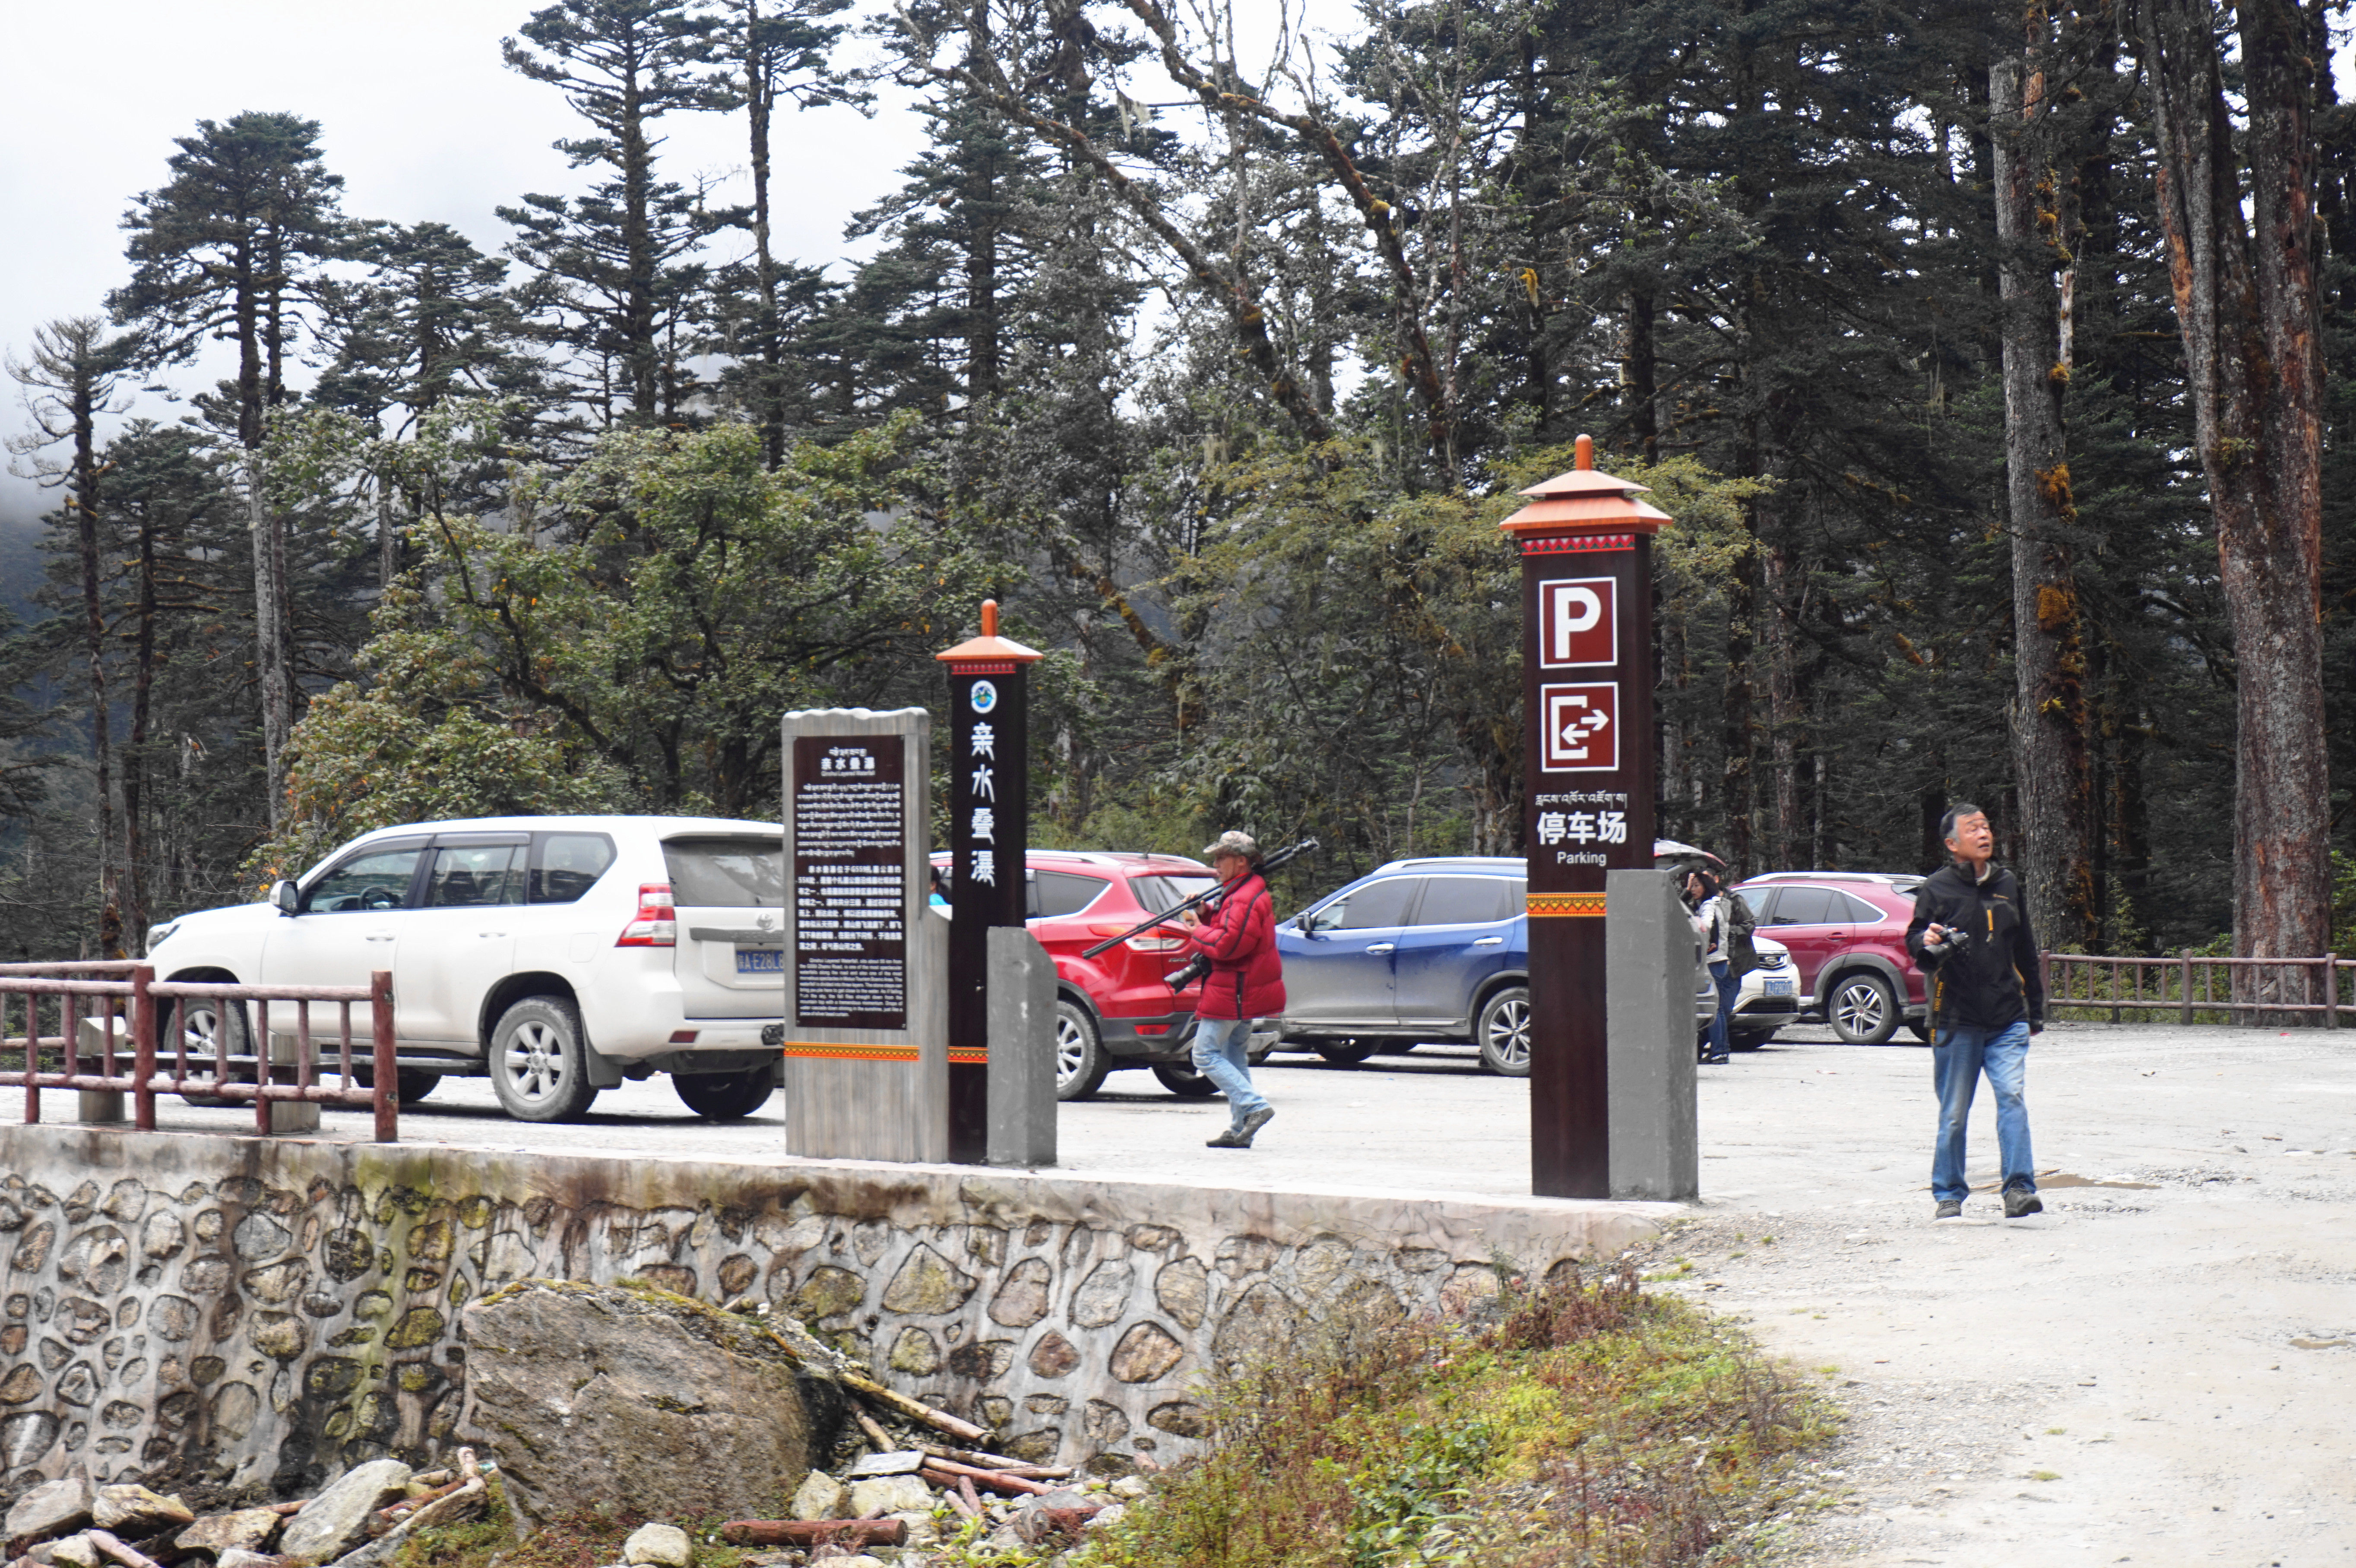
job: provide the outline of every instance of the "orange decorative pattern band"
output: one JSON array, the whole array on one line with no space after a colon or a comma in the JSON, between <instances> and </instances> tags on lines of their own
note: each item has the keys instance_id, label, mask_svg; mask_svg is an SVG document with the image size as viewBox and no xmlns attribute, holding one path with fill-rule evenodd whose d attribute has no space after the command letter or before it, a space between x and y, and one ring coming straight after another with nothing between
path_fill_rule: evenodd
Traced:
<instances>
[{"instance_id":1,"label":"orange decorative pattern band","mask_svg":"<svg viewBox=\"0 0 2356 1568\"><path fill-rule=\"evenodd\" d=\"M952 1049L947 1056L950 1064L988 1065L989 1055L986 1048L980 1050Z\"/></svg>"},{"instance_id":2,"label":"orange decorative pattern band","mask_svg":"<svg viewBox=\"0 0 2356 1568\"><path fill-rule=\"evenodd\" d=\"M1534 917L1601 917L1605 915L1605 895L1601 892L1586 893L1529 893L1526 898L1527 913Z\"/></svg>"},{"instance_id":3,"label":"orange decorative pattern band","mask_svg":"<svg viewBox=\"0 0 2356 1568\"><path fill-rule=\"evenodd\" d=\"M785 1057L809 1060L841 1060L916 1062L920 1052L916 1045L789 1041L783 1042L782 1051Z\"/></svg>"},{"instance_id":4,"label":"orange decorative pattern band","mask_svg":"<svg viewBox=\"0 0 2356 1568\"><path fill-rule=\"evenodd\" d=\"M1525 538L1520 545L1523 555L1539 555L1631 549L1634 548L1634 535L1626 533L1611 534L1586 534Z\"/></svg>"}]
</instances>

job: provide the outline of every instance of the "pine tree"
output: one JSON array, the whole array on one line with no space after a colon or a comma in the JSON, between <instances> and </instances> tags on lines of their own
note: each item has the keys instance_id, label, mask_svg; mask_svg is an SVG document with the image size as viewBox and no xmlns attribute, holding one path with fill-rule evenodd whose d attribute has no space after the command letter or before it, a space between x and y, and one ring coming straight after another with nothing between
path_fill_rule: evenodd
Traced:
<instances>
[{"instance_id":1,"label":"pine tree","mask_svg":"<svg viewBox=\"0 0 2356 1568\"><path fill-rule=\"evenodd\" d=\"M563 0L539 11L501 48L510 69L558 89L592 133L553 143L574 168L598 165L605 174L579 199L534 193L497 210L518 231L509 250L538 274L530 300L552 337L574 356L574 374L601 422L653 423L677 417L692 389L680 340L698 307L706 269L693 257L716 223L697 192L658 175L656 123L669 112L712 107L716 100L706 72L720 50L721 17L691 11L683 0Z\"/></svg>"},{"instance_id":2,"label":"pine tree","mask_svg":"<svg viewBox=\"0 0 2356 1568\"><path fill-rule=\"evenodd\" d=\"M284 521L270 513L261 460L265 411L285 400L284 368L304 331L305 306L322 262L343 253L347 229L337 207L342 178L327 171L318 144L319 123L287 113L246 112L221 123L200 120L196 135L177 139L169 184L138 197L124 221L134 273L129 285L108 297L117 322L138 322L150 365L186 363L210 336L227 336L238 346L238 372L227 396L198 401L248 452L246 482L252 535L261 719L271 811L276 813L282 755L294 714Z\"/></svg>"}]
</instances>

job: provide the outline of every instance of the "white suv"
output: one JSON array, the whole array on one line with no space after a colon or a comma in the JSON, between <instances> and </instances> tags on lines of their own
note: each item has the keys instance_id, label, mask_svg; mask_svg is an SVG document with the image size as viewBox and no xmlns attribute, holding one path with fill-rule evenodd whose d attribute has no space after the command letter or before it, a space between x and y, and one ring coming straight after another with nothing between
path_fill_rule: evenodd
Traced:
<instances>
[{"instance_id":1,"label":"white suv","mask_svg":"<svg viewBox=\"0 0 2356 1568\"><path fill-rule=\"evenodd\" d=\"M487 1075L510 1116L537 1123L577 1117L604 1088L668 1072L683 1103L704 1117L739 1118L761 1107L777 1082L777 1051L761 1047L761 1029L779 1018L783 1000L783 836L779 825L734 819L611 816L484 818L388 827L352 840L295 882L279 882L269 901L190 914L153 928L148 953L159 978L305 986L364 986L374 969L392 972L401 1097L421 1099L443 1075ZM177 1020L191 1060L212 1060L224 1029L231 1060L252 1071L252 1013L198 1002ZM323 1058L331 1058L338 1027L337 1004L311 1004L311 1027ZM292 1003L271 1008L273 1057L285 1061L294 1026ZM368 1008L353 1008L355 1040L368 1030Z\"/></svg>"}]
</instances>

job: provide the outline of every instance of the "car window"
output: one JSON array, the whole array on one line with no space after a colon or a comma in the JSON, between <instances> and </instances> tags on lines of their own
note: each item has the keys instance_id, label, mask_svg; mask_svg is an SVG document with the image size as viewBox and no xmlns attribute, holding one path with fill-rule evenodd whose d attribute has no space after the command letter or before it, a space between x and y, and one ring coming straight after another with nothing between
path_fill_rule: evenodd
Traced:
<instances>
[{"instance_id":1,"label":"car window","mask_svg":"<svg viewBox=\"0 0 2356 1568\"><path fill-rule=\"evenodd\" d=\"M311 912L351 912L397 908L404 904L418 864L423 854L422 847L370 850L344 861L312 885L305 897L305 908Z\"/></svg>"},{"instance_id":2,"label":"car window","mask_svg":"<svg viewBox=\"0 0 2356 1568\"><path fill-rule=\"evenodd\" d=\"M782 907L784 892L783 837L679 837L664 841L663 848L675 905L681 907Z\"/></svg>"},{"instance_id":3,"label":"car window","mask_svg":"<svg viewBox=\"0 0 2356 1568\"><path fill-rule=\"evenodd\" d=\"M1492 923L1507 917L1505 894L1510 884L1505 878L1436 876L1426 880L1424 897L1416 910L1415 923L1419 927Z\"/></svg>"},{"instance_id":4,"label":"car window","mask_svg":"<svg viewBox=\"0 0 2356 1568\"><path fill-rule=\"evenodd\" d=\"M1846 900L1832 890L1814 887L1786 886L1778 891L1772 916L1764 923L1776 925L1815 924L1831 923L1844 915L1836 912L1835 900Z\"/></svg>"},{"instance_id":5,"label":"car window","mask_svg":"<svg viewBox=\"0 0 2356 1568\"><path fill-rule=\"evenodd\" d=\"M1205 873L1162 873L1132 877L1130 881L1130 890L1141 907L1149 913L1161 913L1216 886L1215 875Z\"/></svg>"},{"instance_id":6,"label":"car window","mask_svg":"<svg viewBox=\"0 0 2356 1568\"><path fill-rule=\"evenodd\" d=\"M1325 930L1356 930L1403 925L1406 912L1424 879L1413 877L1394 877L1365 884L1324 907L1317 914L1318 928Z\"/></svg>"},{"instance_id":7,"label":"car window","mask_svg":"<svg viewBox=\"0 0 2356 1568\"><path fill-rule=\"evenodd\" d=\"M1844 893L1837 896L1847 911L1835 910L1834 919L1846 919L1854 923L1876 924L1893 918L1879 907L1853 895Z\"/></svg>"},{"instance_id":8,"label":"car window","mask_svg":"<svg viewBox=\"0 0 2356 1568\"><path fill-rule=\"evenodd\" d=\"M529 902L535 903L571 903L584 896L614 861L616 853L611 841L601 834L545 834L540 843L538 862L529 875Z\"/></svg>"},{"instance_id":9,"label":"car window","mask_svg":"<svg viewBox=\"0 0 2356 1568\"><path fill-rule=\"evenodd\" d=\"M1076 913L1086 908L1108 884L1110 880L1068 873L1041 870L1034 875L1036 906L1033 918L1057 918Z\"/></svg>"},{"instance_id":10,"label":"car window","mask_svg":"<svg viewBox=\"0 0 2356 1568\"><path fill-rule=\"evenodd\" d=\"M485 907L521 901L521 879L519 869L526 847L521 845L444 846L436 849L428 882L425 907Z\"/></svg>"}]
</instances>

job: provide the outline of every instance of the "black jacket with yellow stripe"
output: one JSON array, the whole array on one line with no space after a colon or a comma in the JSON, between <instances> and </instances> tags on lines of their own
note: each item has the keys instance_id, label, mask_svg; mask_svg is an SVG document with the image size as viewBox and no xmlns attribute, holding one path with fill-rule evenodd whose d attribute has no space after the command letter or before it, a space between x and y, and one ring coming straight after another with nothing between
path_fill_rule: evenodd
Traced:
<instances>
[{"instance_id":1,"label":"black jacket with yellow stripe","mask_svg":"<svg viewBox=\"0 0 2356 1568\"><path fill-rule=\"evenodd\" d=\"M1916 912L1905 935L1908 949L1929 981L1931 1016L1934 1022L1980 1029L2002 1029L2025 1019L2041 1026L2045 1001L2041 963L2016 878L1991 864L1977 882L1963 868L1952 864L1933 874L1916 891ZM1932 923L1968 933L1969 940L1941 954L1925 950L1922 933Z\"/></svg>"}]
</instances>

